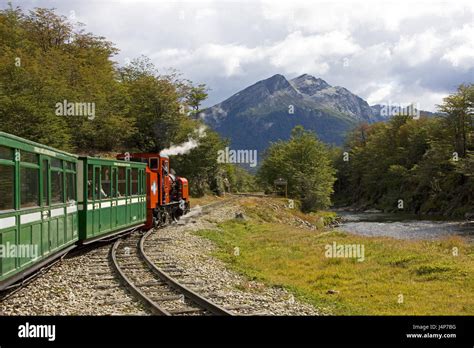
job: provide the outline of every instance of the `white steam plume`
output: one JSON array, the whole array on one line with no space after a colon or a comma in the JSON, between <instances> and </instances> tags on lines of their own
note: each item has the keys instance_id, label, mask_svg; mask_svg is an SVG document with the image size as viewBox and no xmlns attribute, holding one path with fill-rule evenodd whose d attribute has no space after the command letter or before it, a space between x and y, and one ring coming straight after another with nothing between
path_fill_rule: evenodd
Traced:
<instances>
[{"instance_id":1,"label":"white steam plume","mask_svg":"<svg viewBox=\"0 0 474 348\"><path fill-rule=\"evenodd\" d=\"M189 135L187 141L181 144L177 145L172 145L168 148L161 151L160 154L162 156L169 156L186 154L193 149L200 145L198 140L206 136L206 126L202 126L195 130L194 129L194 133Z\"/></svg>"}]
</instances>

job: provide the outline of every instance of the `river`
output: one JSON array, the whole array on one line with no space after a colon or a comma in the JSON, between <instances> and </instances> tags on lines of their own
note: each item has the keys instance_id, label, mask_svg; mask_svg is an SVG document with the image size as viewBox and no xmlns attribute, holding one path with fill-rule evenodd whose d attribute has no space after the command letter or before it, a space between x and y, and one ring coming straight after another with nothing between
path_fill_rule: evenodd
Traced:
<instances>
[{"instance_id":1,"label":"river","mask_svg":"<svg viewBox=\"0 0 474 348\"><path fill-rule=\"evenodd\" d=\"M447 220L440 217L422 217L414 215L378 213L371 213L367 212L361 213L337 210L337 214L343 218L343 222L337 228L352 233L367 236L385 236L399 239L416 240L431 240L438 239L449 236L461 236L471 243L474 243L474 222Z\"/></svg>"}]
</instances>

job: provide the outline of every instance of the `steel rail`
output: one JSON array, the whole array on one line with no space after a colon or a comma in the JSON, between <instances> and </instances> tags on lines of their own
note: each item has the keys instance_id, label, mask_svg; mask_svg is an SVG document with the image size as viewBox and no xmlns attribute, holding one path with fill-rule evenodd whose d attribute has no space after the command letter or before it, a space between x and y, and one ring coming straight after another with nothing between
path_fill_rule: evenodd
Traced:
<instances>
[{"instance_id":1,"label":"steel rail","mask_svg":"<svg viewBox=\"0 0 474 348\"><path fill-rule=\"evenodd\" d=\"M144 249L144 245L146 240L151 234L154 230L150 230L140 238L139 247L139 253L144 262L146 263L152 272L156 275L163 281L171 287L179 292L192 302L196 304L200 307L205 309L211 313L215 315L224 316L232 316L233 313L207 299L190 289L185 286L165 272L156 266L154 262L146 254Z\"/></svg>"},{"instance_id":2,"label":"steel rail","mask_svg":"<svg viewBox=\"0 0 474 348\"><path fill-rule=\"evenodd\" d=\"M134 296L140 300L153 314L157 315L161 315L170 316L171 314L166 310L161 307L155 302L151 299L143 292L136 286L133 283L126 275L121 268L117 260L116 253L119 246L121 242L121 238L114 243L114 244L110 250L110 255L114 269L124 284Z\"/></svg>"}]
</instances>

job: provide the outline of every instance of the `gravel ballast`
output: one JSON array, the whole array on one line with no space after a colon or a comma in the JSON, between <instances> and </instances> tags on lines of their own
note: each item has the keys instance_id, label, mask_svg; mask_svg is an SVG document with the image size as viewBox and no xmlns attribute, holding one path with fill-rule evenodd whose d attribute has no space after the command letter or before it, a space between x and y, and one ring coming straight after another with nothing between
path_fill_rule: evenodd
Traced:
<instances>
[{"instance_id":1,"label":"gravel ballast","mask_svg":"<svg viewBox=\"0 0 474 348\"><path fill-rule=\"evenodd\" d=\"M250 281L243 276L227 268L225 264L211 255L218 248L210 241L193 233L202 229L215 229L218 222L234 218L239 211L239 205L231 202L216 206L203 215L200 209L196 209L178 223L156 231L147 240L145 250L156 261L168 261L174 263L178 268L185 270L186 276L183 280L195 291L238 315L320 315L321 311L310 305L297 300L285 289L278 287L271 287L255 281ZM0 302L0 315L149 315L140 302L136 301L119 282L114 273L109 262L108 256L111 244L109 243L64 259L43 275L6 299ZM165 239L166 243L158 243L158 239Z\"/></svg>"}]
</instances>

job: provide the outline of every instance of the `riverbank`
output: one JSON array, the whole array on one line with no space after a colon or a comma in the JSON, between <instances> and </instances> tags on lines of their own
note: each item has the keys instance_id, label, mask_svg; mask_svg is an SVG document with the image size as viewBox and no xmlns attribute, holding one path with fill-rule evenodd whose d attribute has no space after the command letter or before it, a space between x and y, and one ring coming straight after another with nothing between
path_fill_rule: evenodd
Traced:
<instances>
[{"instance_id":1,"label":"riverbank","mask_svg":"<svg viewBox=\"0 0 474 348\"><path fill-rule=\"evenodd\" d=\"M389 237L398 239L413 240L434 240L454 236L458 236L470 243L474 243L474 222L462 220L448 219L442 216L424 216L408 214L390 214L372 211L366 211L362 213L355 213L351 211L342 211L340 210L336 213L341 217L339 227L341 229L348 232L361 235L375 237Z\"/></svg>"},{"instance_id":2,"label":"riverbank","mask_svg":"<svg viewBox=\"0 0 474 348\"><path fill-rule=\"evenodd\" d=\"M213 255L225 262L228 266L251 279L286 288L301 299L326 310L327 314L352 315L474 315L474 246L467 243L460 237L453 237L432 241L409 241L383 237L368 237L345 232L340 229L325 229L323 225L335 218L331 213L323 213L306 215L288 207L285 200L249 198L240 200L244 219L232 220L218 224L218 230L204 230L196 233L213 241L219 248Z\"/></svg>"}]
</instances>

